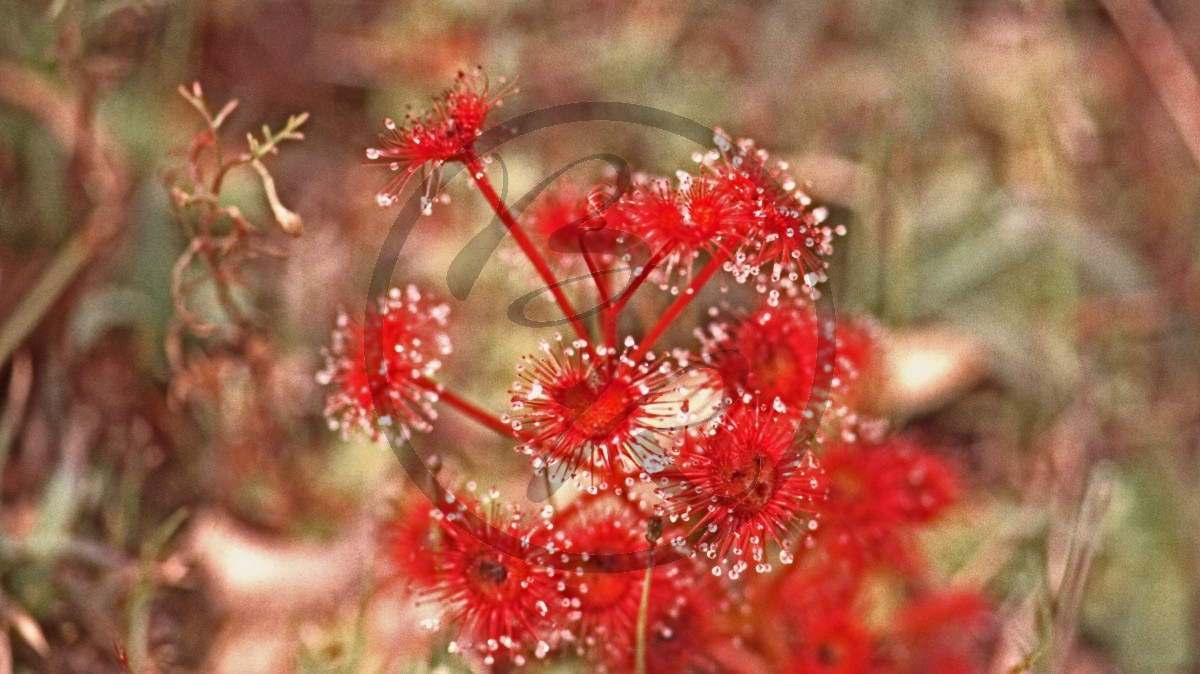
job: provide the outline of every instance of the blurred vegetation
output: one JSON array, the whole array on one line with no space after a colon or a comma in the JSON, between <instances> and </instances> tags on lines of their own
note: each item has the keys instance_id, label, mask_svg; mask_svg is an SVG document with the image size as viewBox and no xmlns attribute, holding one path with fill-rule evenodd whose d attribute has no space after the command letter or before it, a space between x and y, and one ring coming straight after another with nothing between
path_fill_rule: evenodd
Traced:
<instances>
[{"instance_id":1,"label":"blurred vegetation","mask_svg":"<svg viewBox=\"0 0 1200 674\"><path fill-rule=\"evenodd\" d=\"M965 465L971 489L958 515L927 541L945 577L989 588L1004 615L995 671L1200 672L1200 390L1200 161L1194 64L1200 64L1200 5L1184 0L929 1L815 0L803 2L393 3L378 0L0 1L0 627L0 672L208 671L431 671L422 662L447 658L417 625L421 610L387 597L370 601L370 517L403 480L391 455L361 440L342 441L326 430L314 376L339 307L361 307L372 264L393 217L370 198L382 177L359 163L385 118L427 100L465 66L521 78L521 94L505 102L499 117L573 100L622 100L662 108L758 141L807 180L851 232L841 242L832 283L839 309L872 312L896 335L892 364L905 387L878 400L878 412L921 433ZM210 335L180 332L171 272L188 243L163 182L205 122L175 90L196 81L213 110L237 98L219 141L230 152L245 152L245 136L306 111L305 139L264 160L282 201L304 221L304 235L292 240L277 228L257 172L232 174L220 197L259 229L264 245L281 254L242 260L232 300L249 316L244 327L224 325L216 286L202 285L189 306L225 327ZM425 278L441 289L448 259L486 221L483 206L458 184L449 186L455 200L428 220L396 278ZM478 382L507 381L526 343L490 343L464 336L459 357L476 365L446 375L498 409L504 393ZM521 144L508 157L516 194L553 167L593 150L588 130L556 130L549 142ZM637 167L664 172L684 164L692 147L618 128L608 140ZM498 322L516 283L491 264L463 310ZM474 433L448 414L430 444Z\"/></svg>"}]
</instances>

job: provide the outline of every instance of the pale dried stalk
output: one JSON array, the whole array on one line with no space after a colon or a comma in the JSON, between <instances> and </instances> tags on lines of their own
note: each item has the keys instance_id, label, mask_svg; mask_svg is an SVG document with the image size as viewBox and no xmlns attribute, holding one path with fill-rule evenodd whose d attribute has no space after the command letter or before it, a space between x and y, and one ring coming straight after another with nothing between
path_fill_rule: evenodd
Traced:
<instances>
[{"instance_id":1,"label":"pale dried stalk","mask_svg":"<svg viewBox=\"0 0 1200 674\"><path fill-rule=\"evenodd\" d=\"M1052 634L1053 654L1051 668L1052 674L1061 674L1068 671L1086 584L1092 563L1099 552L1116 485L1116 472L1113 466L1101 463L1093 469L1078 510L1065 568L1054 602Z\"/></svg>"},{"instance_id":2,"label":"pale dried stalk","mask_svg":"<svg viewBox=\"0 0 1200 674\"><path fill-rule=\"evenodd\" d=\"M1148 0L1100 0L1128 43L1134 56L1146 73L1156 94L1164 106L1196 162L1200 166L1200 81L1167 23Z\"/></svg>"}]
</instances>

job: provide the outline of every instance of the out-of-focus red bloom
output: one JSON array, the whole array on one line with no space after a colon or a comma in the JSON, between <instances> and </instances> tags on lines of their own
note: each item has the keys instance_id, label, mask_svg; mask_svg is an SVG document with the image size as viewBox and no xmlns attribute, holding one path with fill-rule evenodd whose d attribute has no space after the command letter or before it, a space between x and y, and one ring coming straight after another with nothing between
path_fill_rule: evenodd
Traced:
<instances>
[{"instance_id":1,"label":"out-of-focus red bloom","mask_svg":"<svg viewBox=\"0 0 1200 674\"><path fill-rule=\"evenodd\" d=\"M536 239L547 243L549 249L549 241L554 234L574 224L578 227L582 222L586 225L589 221L589 204L586 196L570 183L563 181L546 190L534 201L522 221L536 234Z\"/></svg>"},{"instance_id":2,"label":"out-of-focus red bloom","mask_svg":"<svg viewBox=\"0 0 1200 674\"><path fill-rule=\"evenodd\" d=\"M916 599L904 607L894 621L894 626L887 640L888 671L897 674L977 674L987 670L981 647L991 619L989 607L981 596L971 591L944 591Z\"/></svg>"},{"instance_id":3,"label":"out-of-focus red bloom","mask_svg":"<svg viewBox=\"0 0 1200 674\"><path fill-rule=\"evenodd\" d=\"M774 670L798 674L815 674L827 672L868 672L873 659L873 639L859 617L863 612L859 578L845 573L839 568L808 557L786 570L782 576L766 577L751 591L749 612L754 622L750 635L773 662Z\"/></svg>"},{"instance_id":4,"label":"out-of-focus red bloom","mask_svg":"<svg viewBox=\"0 0 1200 674\"><path fill-rule=\"evenodd\" d=\"M783 670L787 674L869 674L872 670L872 639L851 607L844 606L831 607L826 611L809 611L797 626L797 644Z\"/></svg>"},{"instance_id":5,"label":"out-of-focus red bloom","mask_svg":"<svg viewBox=\"0 0 1200 674\"><path fill-rule=\"evenodd\" d=\"M958 486L956 474L945 460L900 438L880 445L842 444L833 447L820 458L826 472L829 486L828 498L818 514L817 539L833 558L844 564L860 567L883 563L905 571L913 571L921 565L912 548L914 527L932 520L957 498Z\"/></svg>"},{"instance_id":6,"label":"out-of-focus red bloom","mask_svg":"<svg viewBox=\"0 0 1200 674\"><path fill-rule=\"evenodd\" d=\"M726 382L744 382L746 390L768 401L779 399L792 415L805 408L812 388L817 361L817 323L815 311L807 302L796 300L774 307L764 305L748 316L709 326L711 338L706 340L704 351L714 359Z\"/></svg>"},{"instance_id":7,"label":"out-of-focus red bloom","mask_svg":"<svg viewBox=\"0 0 1200 674\"><path fill-rule=\"evenodd\" d=\"M666 360L637 362L599 346L593 359L582 339L565 345L560 335L555 343L540 341L541 356L525 355L517 366L518 376L511 389L512 428L529 437L518 449L532 456L536 473L547 471L554 483L561 484L579 469L586 470L604 486L607 479L638 473L647 456L662 456L661 435L677 422L677 416L687 406L669 385L672 364Z\"/></svg>"},{"instance_id":8,"label":"out-of-focus red bloom","mask_svg":"<svg viewBox=\"0 0 1200 674\"><path fill-rule=\"evenodd\" d=\"M381 146L367 149L366 154L369 164L387 167L396 173L377 194L378 204L386 207L395 202L403 189L419 170L426 167L436 170L447 161L469 161L472 142L482 131L487 116L492 109L500 105L504 97L516 91L500 79L501 88L493 91L481 68L467 72L460 71L454 85L435 98L431 109L408 113L400 126L390 119L385 120L386 133L380 135Z\"/></svg>"},{"instance_id":9,"label":"out-of-focus red bloom","mask_svg":"<svg viewBox=\"0 0 1200 674\"><path fill-rule=\"evenodd\" d=\"M803 296L782 301L776 307L765 302L750 315L711 325L704 344L704 352L713 360L727 383L744 381L746 390L767 401L780 400L789 414L795 416L804 410L812 393L818 362L818 330L820 322L811 301ZM828 398L836 407L858 399L864 371L872 371L880 333L872 321L854 316L839 319L832 325L827 325L834 347L834 368L830 382Z\"/></svg>"},{"instance_id":10,"label":"out-of-focus red bloom","mask_svg":"<svg viewBox=\"0 0 1200 674\"><path fill-rule=\"evenodd\" d=\"M388 575L393 584L403 584L410 589L415 586L428 586L433 583L437 570L437 555L443 543L441 527L438 522L441 516L435 517L436 510L421 493L410 496L395 504L395 509L388 520L383 523L378 532L379 550L390 568Z\"/></svg>"},{"instance_id":11,"label":"out-of-focus red bloom","mask_svg":"<svg viewBox=\"0 0 1200 674\"><path fill-rule=\"evenodd\" d=\"M940 516L948 506L958 500L959 484L957 473L942 457L919 448L909 440L898 438L889 443L894 449L892 470L898 475L903 473L905 477L899 497L900 511L908 522L920 524L931 522Z\"/></svg>"},{"instance_id":12,"label":"out-of-focus red bloom","mask_svg":"<svg viewBox=\"0 0 1200 674\"><path fill-rule=\"evenodd\" d=\"M375 438L388 429L399 429L403 432L428 431L430 421L436 417L432 404L437 397L419 383L437 372L441 366L441 359L451 352L451 342L445 330L449 309L447 305L430 302L415 286L409 285L403 292L395 288L374 304L365 324L351 320L344 314L339 316L331 347L326 353L326 367L317 377L320 382L337 386L327 398L325 413L332 428L346 435L353 429L361 429ZM380 410L377 421L372 387L379 387L379 397L392 401L391 410ZM377 363L375 376L369 376L367 363Z\"/></svg>"},{"instance_id":13,"label":"out-of-focus red bloom","mask_svg":"<svg viewBox=\"0 0 1200 674\"><path fill-rule=\"evenodd\" d=\"M419 592L440 602L445 608L445 620L458 627L458 634L450 649L474 652L490 665L501 659L516 664L523 662L529 653L538 658L545 657L558 637L558 627L552 607L559 597L554 571L542 565L537 547L530 544L529 539L536 536L540 522L511 512L503 521L494 522L494 528L474 524L465 515L469 506L463 503L446 517L436 518L441 540L440 548L430 551L436 559L436 571L427 579L413 578Z\"/></svg>"},{"instance_id":14,"label":"out-of-focus red bloom","mask_svg":"<svg viewBox=\"0 0 1200 674\"><path fill-rule=\"evenodd\" d=\"M714 674L729 671L716 657L717 651L732 644L732 639L723 629L719 621L722 600L719 587L713 583L706 582L678 587L673 584L659 582L657 573L652 586L647 624L646 647L646 674ZM607 672L635 672L635 649L631 647L614 653L603 663ZM682 566L684 562L668 566L667 570Z\"/></svg>"},{"instance_id":15,"label":"out-of-focus red bloom","mask_svg":"<svg viewBox=\"0 0 1200 674\"><path fill-rule=\"evenodd\" d=\"M613 186L601 183L585 193L568 182L562 181L538 196L522 220L535 235L534 239L543 242L552 262L571 273L581 273L589 270L584 255L592 256L594 264L607 268L615 258L628 252L636 246L636 241L629 233L625 203L622 199L613 203ZM605 275L603 280L611 286L615 284L615 279Z\"/></svg>"},{"instance_id":16,"label":"out-of-focus red bloom","mask_svg":"<svg viewBox=\"0 0 1200 674\"><path fill-rule=\"evenodd\" d=\"M793 560L792 540L799 531L804 531L822 499L826 488L822 471L807 451L792 449L796 428L789 420L756 400L735 403L719 420L702 433L691 434L681 443L672 469L654 477L668 512L688 522L692 532L701 532L699 546L704 555L719 562L713 573L721 573L721 565L729 568L729 577L735 579L751 565L761 573L772 568L766 556L768 544L780 547L780 560L787 565Z\"/></svg>"},{"instance_id":17,"label":"out-of-focus red bloom","mask_svg":"<svg viewBox=\"0 0 1200 674\"><path fill-rule=\"evenodd\" d=\"M880 365L884 347L885 336L881 327L873 318L859 314L838 317L835 330L835 362L834 379L831 383L831 398L834 403L848 407L857 415L863 410L870 410L877 400L882 384L880 377L882 370Z\"/></svg>"},{"instance_id":18,"label":"out-of-focus red bloom","mask_svg":"<svg viewBox=\"0 0 1200 674\"><path fill-rule=\"evenodd\" d=\"M696 176L680 173L678 187L666 179L654 179L636 189L626 207L634 232L649 245L651 251L662 256L664 264L660 275L668 282L676 276L686 279L691 276L694 261L702 253L712 253L724 249L730 250L740 243L740 236L752 224L752 213L746 206L737 187L731 188L729 183L706 175Z\"/></svg>"},{"instance_id":19,"label":"out-of-focus red bloom","mask_svg":"<svg viewBox=\"0 0 1200 674\"><path fill-rule=\"evenodd\" d=\"M614 572L616 557L648 548L647 540L638 532L646 526L636 520L629 509L610 506L610 511L577 512L562 523L563 549L569 552L584 552L596 557L588 566L566 576L564 598L576 638L582 652L589 653L601 651L622 652L633 647L644 571Z\"/></svg>"},{"instance_id":20,"label":"out-of-focus red bloom","mask_svg":"<svg viewBox=\"0 0 1200 674\"><path fill-rule=\"evenodd\" d=\"M871 317L860 314L847 315L837 318L835 329L835 350L837 362L836 376L850 380L844 383L848 388L852 399L859 399L858 393L861 387L870 383L878 376L877 367L884 335L882 329Z\"/></svg>"}]
</instances>

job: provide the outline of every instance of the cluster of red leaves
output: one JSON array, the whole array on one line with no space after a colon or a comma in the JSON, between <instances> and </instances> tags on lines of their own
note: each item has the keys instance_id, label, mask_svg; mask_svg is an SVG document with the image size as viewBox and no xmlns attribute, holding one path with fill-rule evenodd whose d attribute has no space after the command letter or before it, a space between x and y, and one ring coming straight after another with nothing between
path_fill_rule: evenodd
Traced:
<instances>
[{"instance_id":1,"label":"cluster of red leaves","mask_svg":"<svg viewBox=\"0 0 1200 674\"><path fill-rule=\"evenodd\" d=\"M828 210L812 207L812 200L786 173L786 163L780 162L766 168L770 156L747 138L733 143L719 130L713 137L719 149L695 156L699 163L695 174L679 171L675 180L635 174L628 192L617 199L608 198L617 188L606 184L596 186L585 199L578 198L579 190L566 183L540 198L528 219L535 231L545 234L549 241L569 241L579 236L579 229L604 229L629 235L589 244L591 254L620 253L637 248L649 255L650 264L665 288L692 279L696 261L705 256L720 260L720 266L740 282L754 280L761 291L780 290L771 286L787 279L786 289L802 280L812 286L824 279L824 257L831 252L835 229L823 225ZM577 247L550 246L558 253L580 253Z\"/></svg>"},{"instance_id":2,"label":"cluster of red leaves","mask_svg":"<svg viewBox=\"0 0 1200 674\"><path fill-rule=\"evenodd\" d=\"M733 412L737 431L707 450L713 455L684 470L682 461L670 471L696 471L694 482L720 496L712 509L684 494L677 503L698 510L695 523L666 527L665 537L700 532L694 557L651 569L646 634L647 672L756 671L765 661L772 671L801 673L967 674L985 671L982 653L990 628L989 608L982 596L972 591L938 588L929 582L916 535L952 505L959 486L948 462L904 439L877 443L841 443L829 448L806 469L823 478L754 480L745 471L756 463L745 455L759 451L767 463L779 440L767 437L755 444L755 433L772 433L755 407ZM628 557L647 552L645 503L610 494L582 495L560 509L547 508L536 516L484 507L495 529L466 521L471 502L456 503L447 516L418 495L400 508L382 530L383 549L398 581L444 607L443 619L458 628L453 650L474 653L486 664L521 664L543 658L578 656L602 671L632 672L645 570L628 568ZM721 564L744 554L757 561L758 575L741 579L744 563ZM586 553L585 560L566 567L555 556L561 553ZM778 566L765 562L768 547L780 550ZM802 542L794 554L787 551L797 528ZM729 481L710 485L705 481L723 473ZM890 587L881 603L879 586ZM742 498L725 496L738 488Z\"/></svg>"},{"instance_id":3,"label":"cluster of red leaves","mask_svg":"<svg viewBox=\"0 0 1200 674\"><path fill-rule=\"evenodd\" d=\"M930 584L916 538L921 529L936 520L954 501L958 491L957 477L945 460L900 438L880 443L842 443L827 449L821 460L829 481L828 497L818 514L819 524L806 542L806 555L792 572L768 579L751 592L760 596L757 645L778 663L778 671L802 674L877 672L892 674L938 673L963 674L986 671L984 649L991 625L988 604L976 591L942 588ZM889 587L888 601L880 601L880 587Z\"/></svg>"},{"instance_id":4,"label":"cluster of red leaves","mask_svg":"<svg viewBox=\"0 0 1200 674\"><path fill-rule=\"evenodd\" d=\"M698 171L669 179L635 176L626 195L606 181L586 191L566 187L540 198L522 223L499 204L483 170L468 172L543 279L557 269L586 268L596 287L596 335L574 318L566 295L556 296L579 338L544 340L518 363L507 415L491 415L431 381L448 349L445 307L429 305L417 290L395 291L367 316L365 329L341 320L323 377L337 386L329 399L329 417L338 428L427 430L438 399L509 438L530 459L550 494L569 485L559 503L524 512L472 497L406 503L382 529L381 542L398 580L439 607L455 634L451 648L499 671L551 656L583 658L602 670L658 672L756 671L756 665L787 672L980 672L978 644L960 637L987 631L987 605L975 594L935 589L926 570L916 536L957 500L959 480L950 462L909 439L866 433L861 403L881 375L876 363L883 332L867 319L832 320L817 303L835 230L821 224L827 215L751 140L731 141L718 132L714 151L696 156ZM475 163L471 145L499 97L478 73L464 76L427 111L390 130L369 157L403 173L382 191L389 204L413 172L452 161ZM713 276L721 272L762 292L763 300L748 313L709 307L710 322L693 351L678 345L666 355L651 350ZM677 297L641 337L618 335L620 313L639 286L654 276ZM884 606L871 587L893 587ZM654 566L655 551L681 560ZM612 280L623 272L630 279L623 289Z\"/></svg>"}]
</instances>

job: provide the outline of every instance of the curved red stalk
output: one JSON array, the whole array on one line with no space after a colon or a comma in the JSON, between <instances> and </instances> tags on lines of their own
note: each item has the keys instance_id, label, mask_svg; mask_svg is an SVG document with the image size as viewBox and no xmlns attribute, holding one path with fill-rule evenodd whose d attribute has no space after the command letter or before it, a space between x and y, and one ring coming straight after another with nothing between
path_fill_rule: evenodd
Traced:
<instances>
[{"instance_id":1,"label":"curved red stalk","mask_svg":"<svg viewBox=\"0 0 1200 674\"><path fill-rule=\"evenodd\" d=\"M592 258L592 254L587 249L585 241L585 231L581 230L578 238L578 242L589 271L596 286L599 298L599 306L604 307L610 302L611 298L608 292L608 285L604 277L603 270L599 269ZM610 346L615 346L615 333L609 335L603 324L608 307L600 311L601 329L601 343Z\"/></svg>"},{"instance_id":2,"label":"curved red stalk","mask_svg":"<svg viewBox=\"0 0 1200 674\"><path fill-rule=\"evenodd\" d=\"M518 224L506 205L504 205L492 186L485 173L477 155L471 149L466 159L466 168L471 179L499 218L547 285L555 300L579 337L588 342L587 349L594 354L592 343L585 327L579 319L576 312L560 286L555 276L524 230Z\"/></svg>"},{"instance_id":3,"label":"curved red stalk","mask_svg":"<svg viewBox=\"0 0 1200 674\"><path fill-rule=\"evenodd\" d=\"M695 275L679 297L670 305L651 329L638 344L629 357L634 363L641 362L654 344L698 294L703 287L722 267L731 255L727 251L723 251L710 259L700 271Z\"/></svg>"}]
</instances>

